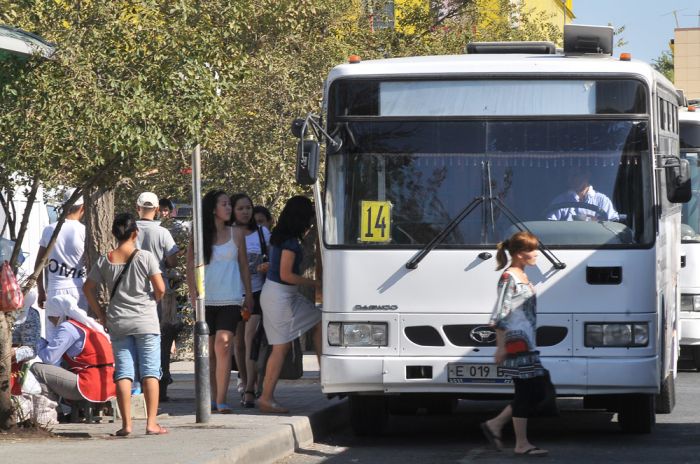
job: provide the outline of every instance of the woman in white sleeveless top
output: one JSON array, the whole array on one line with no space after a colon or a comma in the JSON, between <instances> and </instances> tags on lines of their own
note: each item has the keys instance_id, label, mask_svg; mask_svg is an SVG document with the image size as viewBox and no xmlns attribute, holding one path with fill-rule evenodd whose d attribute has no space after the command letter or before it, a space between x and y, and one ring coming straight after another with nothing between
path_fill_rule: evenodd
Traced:
<instances>
[{"instance_id":1,"label":"woman in white sleeveless top","mask_svg":"<svg viewBox=\"0 0 700 464\"><path fill-rule=\"evenodd\" d=\"M209 344L209 352L215 354L210 360L210 377L212 401L212 410L224 414L232 414L232 409L226 400L230 379L232 348L237 325L241 320L242 304L250 311L253 307L252 293L246 251L245 238L242 232L230 226L232 207L228 196L223 190L212 190L205 195L202 202L203 255L205 267L205 318L210 331ZM194 273L194 255L192 241L188 248L188 282L193 308L197 297Z\"/></svg>"}]
</instances>

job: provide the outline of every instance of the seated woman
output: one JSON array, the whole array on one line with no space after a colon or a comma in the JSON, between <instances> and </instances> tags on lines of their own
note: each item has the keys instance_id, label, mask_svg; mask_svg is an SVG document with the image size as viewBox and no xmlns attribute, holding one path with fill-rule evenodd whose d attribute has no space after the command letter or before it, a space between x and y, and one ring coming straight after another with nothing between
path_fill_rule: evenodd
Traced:
<instances>
[{"instance_id":1,"label":"seated woman","mask_svg":"<svg viewBox=\"0 0 700 464\"><path fill-rule=\"evenodd\" d=\"M41 337L41 316L38 310L33 307L37 299L37 290L34 288L26 295L22 311L16 316L12 332L12 362L18 364L35 359L37 352L37 344Z\"/></svg>"},{"instance_id":2,"label":"seated woman","mask_svg":"<svg viewBox=\"0 0 700 464\"><path fill-rule=\"evenodd\" d=\"M31 370L43 387L68 400L75 401L85 400L98 403L106 401L117 396L113 379L114 371L114 359L109 338L100 324L88 316L85 311L79 308L77 300L73 296L65 294L52 297L52 307L59 308L62 314L52 340L48 341L41 339L38 354L42 362L33 364ZM61 360L65 362L69 369L58 366Z\"/></svg>"}]
</instances>

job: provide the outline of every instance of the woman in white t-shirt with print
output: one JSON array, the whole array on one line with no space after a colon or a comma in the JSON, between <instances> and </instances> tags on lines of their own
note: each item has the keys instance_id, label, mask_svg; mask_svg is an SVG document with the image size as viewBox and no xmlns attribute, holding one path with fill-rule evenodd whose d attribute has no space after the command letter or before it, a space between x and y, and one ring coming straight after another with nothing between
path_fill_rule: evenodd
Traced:
<instances>
[{"instance_id":1,"label":"woman in white t-shirt with print","mask_svg":"<svg viewBox=\"0 0 700 464\"><path fill-rule=\"evenodd\" d=\"M246 248L253 295L254 308L246 322L239 325L237 332L238 340L244 339L244 343L237 346L237 361L245 385L245 389L241 403L246 408L255 408L255 397L257 374L256 362L250 359L252 348L253 339L262 317L262 309L260 305L260 296L268 265L266 256L271 232L266 227L258 227L253 215L253 203L249 196L243 193L237 193L230 198L233 206L233 216L235 225L244 231L246 242Z\"/></svg>"}]
</instances>

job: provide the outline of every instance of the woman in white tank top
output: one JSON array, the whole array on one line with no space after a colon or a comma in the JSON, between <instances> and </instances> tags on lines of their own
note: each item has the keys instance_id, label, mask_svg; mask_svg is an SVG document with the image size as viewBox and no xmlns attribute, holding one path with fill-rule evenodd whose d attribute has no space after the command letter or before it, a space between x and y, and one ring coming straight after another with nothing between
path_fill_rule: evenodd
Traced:
<instances>
[{"instance_id":1,"label":"woman in white tank top","mask_svg":"<svg viewBox=\"0 0 700 464\"><path fill-rule=\"evenodd\" d=\"M215 354L210 360L210 379L213 411L226 414L233 413L226 400L230 379L232 347L234 343L236 327L241 320L242 304L251 312L253 303L245 240L242 232L228 225L231 219L232 209L228 195L222 189L207 192L202 201L203 256L205 265L205 317L210 330L209 345L209 352ZM192 241L188 248L188 284L193 307L195 307L197 297L194 273L194 255Z\"/></svg>"}]
</instances>

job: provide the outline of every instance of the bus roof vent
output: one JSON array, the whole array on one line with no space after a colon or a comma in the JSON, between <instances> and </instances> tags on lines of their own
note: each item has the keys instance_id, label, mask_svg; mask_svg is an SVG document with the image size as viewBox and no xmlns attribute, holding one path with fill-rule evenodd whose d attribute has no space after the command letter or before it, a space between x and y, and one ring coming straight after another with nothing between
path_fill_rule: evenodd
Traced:
<instances>
[{"instance_id":1,"label":"bus roof vent","mask_svg":"<svg viewBox=\"0 0 700 464\"><path fill-rule=\"evenodd\" d=\"M612 55L613 47L613 40L614 32L613 27L607 26L593 26L568 24L564 26L564 54L569 55L593 54Z\"/></svg>"},{"instance_id":2,"label":"bus roof vent","mask_svg":"<svg viewBox=\"0 0 700 464\"><path fill-rule=\"evenodd\" d=\"M468 44L466 50L468 54L556 54L556 45L551 42L528 42L524 41L516 42L476 42Z\"/></svg>"}]
</instances>

